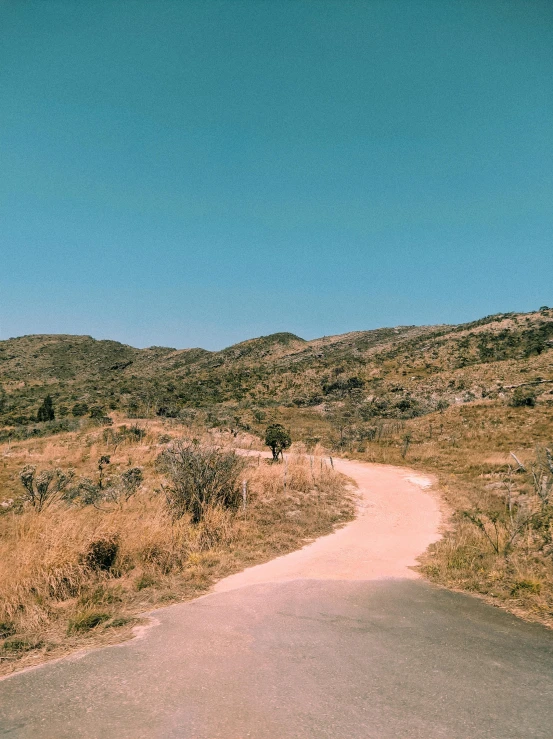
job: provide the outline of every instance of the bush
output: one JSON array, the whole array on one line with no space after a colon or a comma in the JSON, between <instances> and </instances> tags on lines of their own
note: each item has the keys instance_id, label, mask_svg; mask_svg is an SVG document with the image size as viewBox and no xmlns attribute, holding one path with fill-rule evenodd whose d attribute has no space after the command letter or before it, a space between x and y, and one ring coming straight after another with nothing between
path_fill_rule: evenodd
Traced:
<instances>
[{"instance_id":1,"label":"bush","mask_svg":"<svg viewBox=\"0 0 553 739\"><path fill-rule=\"evenodd\" d=\"M102 571L108 571L113 567L118 551L118 541L114 538L103 538L92 541L85 556L85 562L91 570Z\"/></svg>"},{"instance_id":2,"label":"bush","mask_svg":"<svg viewBox=\"0 0 553 739\"><path fill-rule=\"evenodd\" d=\"M5 641L2 646L5 651L16 653L20 652L24 652L32 650L42 646L41 642L31 642L25 639L16 638Z\"/></svg>"},{"instance_id":3,"label":"bush","mask_svg":"<svg viewBox=\"0 0 553 739\"><path fill-rule=\"evenodd\" d=\"M110 464L110 456L104 455L98 461L99 476L96 482L90 478L80 477L76 484L67 488L62 497L69 504L93 505L102 510L109 510L109 508L101 508L102 504L114 504L121 505L129 500L138 490L143 480L143 474L141 469L136 467L130 468L121 474L110 477L108 481L104 480L104 468Z\"/></svg>"},{"instance_id":4,"label":"bush","mask_svg":"<svg viewBox=\"0 0 553 739\"><path fill-rule=\"evenodd\" d=\"M531 387L519 387L515 389L509 404L513 407L534 407L536 403L536 393Z\"/></svg>"},{"instance_id":5,"label":"bush","mask_svg":"<svg viewBox=\"0 0 553 739\"><path fill-rule=\"evenodd\" d=\"M76 417L80 417L86 415L89 409L87 403L75 403L72 409L72 415Z\"/></svg>"},{"instance_id":6,"label":"bush","mask_svg":"<svg viewBox=\"0 0 553 739\"><path fill-rule=\"evenodd\" d=\"M42 510L53 502L58 501L74 477L74 471L70 470L66 473L59 469L51 470L53 469L45 470L37 474L35 466L27 465L20 472L19 477L24 489L23 500L31 505L37 512L41 512Z\"/></svg>"},{"instance_id":7,"label":"bush","mask_svg":"<svg viewBox=\"0 0 553 739\"><path fill-rule=\"evenodd\" d=\"M168 477L170 484L164 488L168 505L173 515L178 519L187 513L191 514L193 523L200 523L208 507L236 508L241 500L241 493L239 483L239 476L246 463L232 451L221 450L215 447L201 446L195 443L179 441L163 452L159 458L160 467Z\"/></svg>"},{"instance_id":8,"label":"bush","mask_svg":"<svg viewBox=\"0 0 553 739\"><path fill-rule=\"evenodd\" d=\"M137 424L134 424L129 427L123 425L115 429L108 428L103 431L103 441L107 444L112 444L117 448L120 444L125 443L129 444L138 443L142 441L146 435L146 430Z\"/></svg>"},{"instance_id":9,"label":"bush","mask_svg":"<svg viewBox=\"0 0 553 739\"><path fill-rule=\"evenodd\" d=\"M521 579L515 581L511 589L511 595L516 596L527 593L539 595L541 591L541 584L538 580L528 579Z\"/></svg>"}]
</instances>

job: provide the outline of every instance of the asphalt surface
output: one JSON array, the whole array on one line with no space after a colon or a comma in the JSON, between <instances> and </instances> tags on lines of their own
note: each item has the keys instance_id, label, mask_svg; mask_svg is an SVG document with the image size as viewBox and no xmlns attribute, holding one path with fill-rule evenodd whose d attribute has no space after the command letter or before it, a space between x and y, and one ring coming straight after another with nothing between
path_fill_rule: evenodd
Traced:
<instances>
[{"instance_id":1,"label":"asphalt surface","mask_svg":"<svg viewBox=\"0 0 553 739\"><path fill-rule=\"evenodd\" d=\"M553 735L553 635L542 627L528 624L477 600L414 580L359 582L301 580L283 583L272 583L216 594L155 613L160 623L148 631L143 638L29 671L0 683L0 735L14 739L280 739L485 739L550 739Z\"/></svg>"},{"instance_id":2,"label":"asphalt surface","mask_svg":"<svg viewBox=\"0 0 553 739\"><path fill-rule=\"evenodd\" d=\"M131 641L53 662L0 680L0 737L18 739L553 739L553 631L521 621L476 599L430 586L411 569L417 555L438 537L439 513L437 499L427 492L430 481L407 470L339 460L340 468L358 481L362 499L357 520L301 550L222 580L211 595L154 612L152 625Z\"/></svg>"}]
</instances>

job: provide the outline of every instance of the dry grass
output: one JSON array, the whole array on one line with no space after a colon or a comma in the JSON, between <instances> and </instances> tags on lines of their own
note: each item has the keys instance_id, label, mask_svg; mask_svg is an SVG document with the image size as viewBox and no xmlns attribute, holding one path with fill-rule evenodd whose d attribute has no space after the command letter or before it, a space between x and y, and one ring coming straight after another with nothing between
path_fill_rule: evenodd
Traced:
<instances>
[{"instance_id":1,"label":"dry grass","mask_svg":"<svg viewBox=\"0 0 553 739\"><path fill-rule=\"evenodd\" d=\"M537 446L553 446L553 428L550 404L530 408L509 408L501 401L481 401L449 407L446 411L406 421L403 427L377 441L362 443L363 452L353 451L351 456L369 461L399 465L406 464L434 474L438 477L442 495L448 509L453 513L442 538L421 559L421 572L431 580L447 587L477 594L519 615L553 626L553 554L548 551L541 551L535 537L521 536L510 552L497 554L485 535L462 514L465 510L502 511L506 504L506 482L510 467L517 467L511 452L529 469L535 459ZM515 494L528 494L529 475L519 472L512 475ZM410 445L404 458L403 454L405 434L410 434Z\"/></svg>"},{"instance_id":2,"label":"dry grass","mask_svg":"<svg viewBox=\"0 0 553 739\"><path fill-rule=\"evenodd\" d=\"M187 516L176 520L170 514L164 496L159 490L162 479L154 461L167 444L167 424L149 421L146 436L137 443L125 442L116 448L104 442L102 429L0 447L0 501L14 499L19 494L18 471L29 462L41 469L51 467L76 468L77 474L95 478L98 457L110 454L109 474L116 474L135 464L143 468L144 482L138 493L125 502L100 510L90 505L77 506L59 502L39 513L27 507L19 512L8 506L0 516L0 673L92 643L107 643L127 636L140 613L159 605L190 598L208 589L213 582L231 573L292 550L353 517L354 503L346 480L316 459L312 469L309 459L292 455L287 464L272 465L252 452L243 476L247 483L247 505L236 511L210 508L200 523L193 526ZM90 554L97 541L116 546L116 556L110 567L103 569Z\"/></svg>"}]
</instances>

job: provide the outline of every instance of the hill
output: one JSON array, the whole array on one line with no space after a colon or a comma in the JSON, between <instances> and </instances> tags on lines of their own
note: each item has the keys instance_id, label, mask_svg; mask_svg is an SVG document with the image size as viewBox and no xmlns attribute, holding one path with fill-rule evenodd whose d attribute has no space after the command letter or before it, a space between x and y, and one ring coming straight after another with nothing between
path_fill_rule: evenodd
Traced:
<instances>
[{"instance_id":1,"label":"hill","mask_svg":"<svg viewBox=\"0 0 553 739\"><path fill-rule=\"evenodd\" d=\"M407 419L442 409L447 405L503 395L512 391L512 385L525 384L542 399L551 376L551 350L553 346L553 310L544 309L528 314L499 314L456 326L406 326L355 332L306 341L290 333L279 333L243 342L219 351L154 347L141 350L113 341L98 341L88 336L32 335L0 342L0 385L4 390L0 421L15 432L36 423L37 410L46 394L52 395L57 419L71 419L76 405L78 415L95 407L105 416L116 409L132 417L155 415L187 418L200 410L227 421L229 408L237 411L245 424L254 422L256 411L279 407L312 408L321 412L330 406L354 408L359 421L381 418Z\"/></svg>"}]
</instances>

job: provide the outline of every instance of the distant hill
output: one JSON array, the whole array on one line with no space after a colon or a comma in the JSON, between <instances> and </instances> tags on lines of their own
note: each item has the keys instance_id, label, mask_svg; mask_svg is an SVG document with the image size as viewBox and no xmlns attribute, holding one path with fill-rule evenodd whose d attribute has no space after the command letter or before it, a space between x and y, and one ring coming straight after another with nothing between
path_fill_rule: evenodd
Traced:
<instances>
[{"instance_id":1,"label":"distant hill","mask_svg":"<svg viewBox=\"0 0 553 739\"><path fill-rule=\"evenodd\" d=\"M548 389L547 381L553 378L553 310L545 308L528 314L496 314L470 323L453 326L406 326L354 332L307 341L291 333L278 333L245 341L214 353L200 348L179 350L165 347L135 348L117 342L70 335L34 335L0 341L0 386L5 390L0 398L0 425L15 427L34 423L38 407L47 393L53 397L57 418L71 418L76 404L78 412L98 406L106 415L117 409L136 416L157 414L177 417L199 408L217 414L217 409L240 408L246 415L256 409L278 406L323 408L353 405L363 417L408 418L436 410L437 406L496 396L513 389L507 386L525 383L535 388L539 399Z\"/></svg>"}]
</instances>

